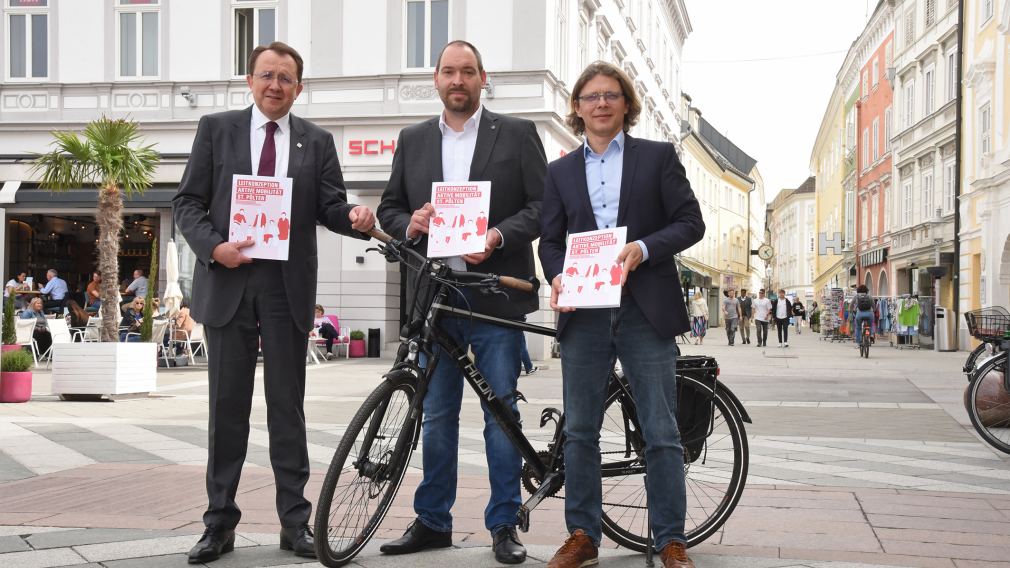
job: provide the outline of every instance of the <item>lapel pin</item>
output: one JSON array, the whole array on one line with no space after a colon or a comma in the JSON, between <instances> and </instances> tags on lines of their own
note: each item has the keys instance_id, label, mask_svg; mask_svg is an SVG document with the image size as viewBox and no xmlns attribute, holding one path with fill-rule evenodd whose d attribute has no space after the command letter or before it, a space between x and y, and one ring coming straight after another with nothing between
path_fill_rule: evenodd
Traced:
<instances>
[{"instance_id":1,"label":"lapel pin","mask_svg":"<svg viewBox=\"0 0 1010 568\"><path fill-rule=\"evenodd\" d=\"M491 129L493 130L497 127L495 125L491 125Z\"/></svg>"},{"instance_id":2,"label":"lapel pin","mask_svg":"<svg viewBox=\"0 0 1010 568\"><path fill-rule=\"evenodd\" d=\"M302 145L299 141L297 144L296 142L296 147L299 148L303 147L302 146Z\"/></svg>"}]
</instances>

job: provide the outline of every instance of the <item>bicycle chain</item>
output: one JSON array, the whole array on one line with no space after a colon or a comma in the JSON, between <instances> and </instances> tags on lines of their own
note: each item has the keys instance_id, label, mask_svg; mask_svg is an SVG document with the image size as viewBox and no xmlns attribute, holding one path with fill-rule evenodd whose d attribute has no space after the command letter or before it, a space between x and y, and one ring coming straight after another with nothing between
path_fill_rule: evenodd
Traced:
<instances>
[{"instance_id":1,"label":"bicycle chain","mask_svg":"<svg viewBox=\"0 0 1010 568\"><path fill-rule=\"evenodd\" d=\"M523 486L531 496L539 489L539 485L533 476L532 470L528 464L524 464L521 478ZM602 505L619 506L630 509L646 510L648 506L638 506L603 502ZM537 455L546 466L547 464L546 460L550 458L551 454L546 451L540 451ZM621 454L626 453L622 450L617 451L601 452L601 456L609 454ZM557 496L557 490L555 492L547 496L548 498L563 499L563 497Z\"/></svg>"}]
</instances>

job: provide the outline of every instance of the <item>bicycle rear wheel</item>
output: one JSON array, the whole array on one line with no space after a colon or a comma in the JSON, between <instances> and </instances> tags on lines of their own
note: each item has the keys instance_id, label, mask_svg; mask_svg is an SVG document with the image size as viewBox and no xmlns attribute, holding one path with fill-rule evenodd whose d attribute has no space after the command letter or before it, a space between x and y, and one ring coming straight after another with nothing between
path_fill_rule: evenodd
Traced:
<instances>
[{"instance_id":1,"label":"bicycle rear wheel","mask_svg":"<svg viewBox=\"0 0 1010 568\"><path fill-rule=\"evenodd\" d=\"M744 489L749 462L747 441L743 422L736 408L720 389L713 391L712 386L687 375L678 375L679 389L693 389L695 395L711 398L714 406L711 432L706 439L701 455L692 463L685 464L687 507L685 530L688 547L693 546L703 541L719 529L731 515ZM618 390L608 399L600 439L602 463L603 503L602 527L605 534L621 546L640 552L645 552L648 532L648 512L646 506L644 440L638 430L634 403L626 393Z\"/></svg>"},{"instance_id":2,"label":"bicycle rear wheel","mask_svg":"<svg viewBox=\"0 0 1010 568\"><path fill-rule=\"evenodd\" d=\"M984 440L999 451L1010 454L1010 391L1006 389L1005 375L1008 371L1007 362L1009 357L1005 351L985 362L975 375L967 389L966 401L969 417L974 428Z\"/></svg>"},{"instance_id":3,"label":"bicycle rear wheel","mask_svg":"<svg viewBox=\"0 0 1010 568\"><path fill-rule=\"evenodd\" d=\"M406 372L393 372L371 393L353 417L338 446L322 486L315 519L315 538L317 557L322 564L329 567L341 566L349 562L371 539L389 509L402 482L417 433L417 421L409 415L415 391L415 378Z\"/></svg>"}]
</instances>

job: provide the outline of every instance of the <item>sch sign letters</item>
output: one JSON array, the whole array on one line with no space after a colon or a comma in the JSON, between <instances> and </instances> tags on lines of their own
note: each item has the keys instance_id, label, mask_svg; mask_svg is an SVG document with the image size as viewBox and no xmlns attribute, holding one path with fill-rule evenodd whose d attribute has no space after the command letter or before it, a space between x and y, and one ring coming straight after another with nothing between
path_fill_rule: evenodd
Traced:
<instances>
[{"instance_id":1,"label":"sch sign letters","mask_svg":"<svg viewBox=\"0 0 1010 568\"><path fill-rule=\"evenodd\" d=\"M382 140L356 140L348 140L348 154L352 156L369 155L377 155L395 152L396 140L391 140L387 142Z\"/></svg>"}]
</instances>

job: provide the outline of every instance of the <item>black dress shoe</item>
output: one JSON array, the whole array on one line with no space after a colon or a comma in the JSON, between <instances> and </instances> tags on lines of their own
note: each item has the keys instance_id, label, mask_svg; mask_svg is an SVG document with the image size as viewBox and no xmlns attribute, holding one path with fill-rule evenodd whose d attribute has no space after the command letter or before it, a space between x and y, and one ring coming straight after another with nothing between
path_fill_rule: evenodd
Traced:
<instances>
[{"instance_id":1,"label":"black dress shoe","mask_svg":"<svg viewBox=\"0 0 1010 568\"><path fill-rule=\"evenodd\" d=\"M516 564L524 562L527 555L526 550L518 538L516 527L505 527L493 533L493 549L496 560L501 563L508 564Z\"/></svg>"},{"instance_id":2,"label":"black dress shoe","mask_svg":"<svg viewBox=\"0 0 1010 568\"><path fill-rule=\"evenodd\" d=\"M308 558L316 558L313 535L310 529L307 525L303 525L296 527L282 527L280 534L280 550L292 551L296 556Z\"/></svg>"},{"instance_id":3,"label":"black dress shoe","mask_svg":"<svg viewBox=\"0 0 1010 568\"><path fill-rule=\"evenodd\" d=\"M408 554L427 549L444 548L452 546L452 533L436 531L427 527L420 520L415 520L408 528L402 537L393 541L383 544L380 548L380 553L393 555L400 554Z\"/></svg>"},{"instance_id":4,"label":"black dress shoe","mask_svg":"<svg viewBox=\"0 0 1010 568\"><path fill-rule=\"evenodd\" d=\"M233 551L234 547L235 535L234 531L215 526L208 526L200 540L188 553L188 563L195 564L213 561L219 559L221 555Z\"/></svg>"}]
</instances>

